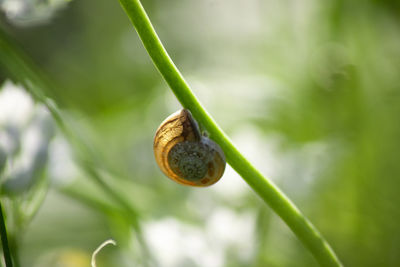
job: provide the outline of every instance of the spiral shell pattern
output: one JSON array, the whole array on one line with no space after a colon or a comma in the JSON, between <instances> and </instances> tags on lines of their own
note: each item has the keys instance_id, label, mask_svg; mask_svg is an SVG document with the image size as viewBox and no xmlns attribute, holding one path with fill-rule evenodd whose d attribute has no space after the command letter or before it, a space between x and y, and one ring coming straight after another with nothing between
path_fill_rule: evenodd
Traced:
<instances>
[{"instance_id":1,"label":"spiral shell pattern","mask_svg":"<svg viewBox=\"0 0 400 267\"><path fill-rule=\"evenodd\" d=\"M156 160L160 168L167 177L181 184L195 186L208 186L213 184L219 180L223 174L225 169L225 157L223 152L217 144L207 137L201 135L197 124L188 110L183 109L168 117L160 126L157 131L154 140L154 152Z\"/></svg>"}]
</instances>

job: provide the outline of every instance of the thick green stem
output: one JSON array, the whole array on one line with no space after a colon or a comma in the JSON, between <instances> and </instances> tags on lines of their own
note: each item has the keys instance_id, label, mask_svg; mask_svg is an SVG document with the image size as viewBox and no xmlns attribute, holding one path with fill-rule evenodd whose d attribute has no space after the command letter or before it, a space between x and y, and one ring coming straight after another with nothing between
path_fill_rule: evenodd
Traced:
<instances>
[{"instance_id":1,"label":"thick green stem","mask_svg":"<svg viewBox=\"0 0 400 267\"><path fill-rule=\"evenodd\" d=\"M190 110L199 123L206 129L210 137L220 145L226 155L227 161L242 177L257 194L281 217L292 230L303 244L308 248L322 266L340 266L342 265L332 249L317 230L279 188L266 178L256 169L252 165L234 146L227 136L206 111L194 95L190 88L164 48L139 0L119 0L133 24L147 51L158 69L182 105L184 107Z\"/></svg>"}]
</instances>

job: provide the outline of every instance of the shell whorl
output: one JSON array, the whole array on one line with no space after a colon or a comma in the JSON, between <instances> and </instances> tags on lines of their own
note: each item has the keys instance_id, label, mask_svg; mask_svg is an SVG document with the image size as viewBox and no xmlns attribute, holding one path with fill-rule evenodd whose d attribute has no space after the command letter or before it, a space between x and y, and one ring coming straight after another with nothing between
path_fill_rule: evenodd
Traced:
<instances>
[{"instance_id":1,"label":"shell whorl","mask_svg":"<svg viewBox=\"0 0 400 267\"><path fill-rule=\"evenodd\" d=\"M156 133L154 141L154 151L156 160L160 168L166 176L179 183L187 185L198 186L208 186L218 181L224 172L225 166L225 157L220 147L214 142L205 136L201 136L198 126L188 110L184 109L171 115L161 124Z\"/></svg>"}]
</instances>

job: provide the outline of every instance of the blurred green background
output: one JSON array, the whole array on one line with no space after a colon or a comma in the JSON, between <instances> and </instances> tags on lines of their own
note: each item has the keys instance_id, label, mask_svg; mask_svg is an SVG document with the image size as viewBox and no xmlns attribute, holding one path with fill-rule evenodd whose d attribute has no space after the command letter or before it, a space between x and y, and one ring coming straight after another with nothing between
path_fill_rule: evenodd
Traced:
<instances>
[{"instance_id":1,"label":"blurred green background","mask_svg":"<svg viewBox=\"0 0 400 267\"><path fill-rule=\"evenodd\" d=\"M181 107L155 68L117 0L78 1L0 0L1 28L36 64L35 71L43 73L53 86L38 89L57 104L63 115L62 123L82 141L77 143L62 132L41 103L34 102L4 67L11 63L2 57L0 101L0 164L1 192L7 215L7 222L13 247L19 254L20 266L89 266L92 252L104 241L110 238L117 240L117 246L106 246L97 257L97 266L233 266L317 266L315 260L284 224L229 167L221 181L210 188L191 188L178 185L163 176L153 159L152 140L156 129L163 119ZM163 43L200 100L238 147L252 163L281 187L323 234L346 266L400 266L400 208L400 1L360 1L184 0L142 0L144 5ZM112 194L98 183L99 176L112 189Z\"/></svg>"}]
</instances>

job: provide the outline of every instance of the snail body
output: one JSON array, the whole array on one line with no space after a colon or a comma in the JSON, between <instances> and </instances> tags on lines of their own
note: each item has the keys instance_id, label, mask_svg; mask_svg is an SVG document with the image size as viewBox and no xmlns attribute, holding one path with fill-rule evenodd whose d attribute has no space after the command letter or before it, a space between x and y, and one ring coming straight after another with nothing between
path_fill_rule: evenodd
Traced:
<instances>
[{"instance_id":1,"label":"snail body","mask_svg":"<svg viewBox=\"0 0 400 267\"><path fill-rule=\"evenodd\" d=\"M202 135L196 122L188 110L183 109L171 115L163 121L157 130L155 135L153 147L156 161L163 173L168 177L176 182L184 185L197 186L208 186L217 182L223 175L226 163L224 154L221 148L213 141L207 137Z\"/></svg>"}]
</instances>

